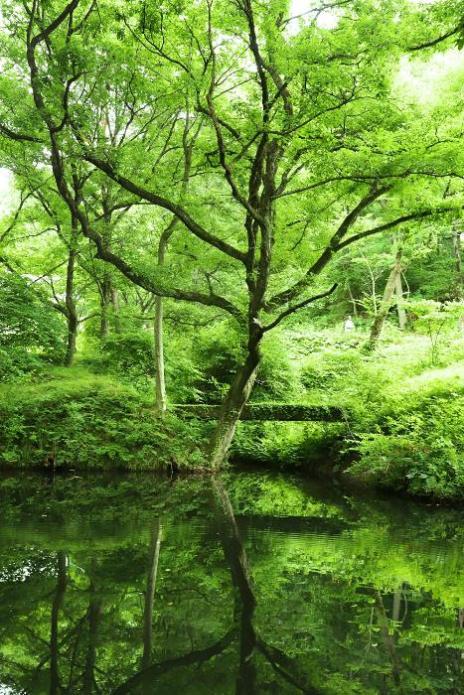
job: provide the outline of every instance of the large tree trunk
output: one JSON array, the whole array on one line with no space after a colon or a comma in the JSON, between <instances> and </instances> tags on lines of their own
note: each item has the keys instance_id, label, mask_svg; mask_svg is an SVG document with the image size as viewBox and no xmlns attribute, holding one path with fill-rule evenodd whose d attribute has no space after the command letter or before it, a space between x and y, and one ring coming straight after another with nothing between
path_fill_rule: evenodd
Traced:
<instances>
[{"instance_id":1,"label":"large tree trunk","mask_svg":"<svg viewBox=\"0 0 464 695\"><path fill-rule=\"evenodd\" d=\"M389 275L384 291L380 307L372 325L369 340L369 349L373 350L376 348L389 311L391 307L398 276L401 274L401 267L402 249L398 249L395 258L395 263Z\"/></svg>"},{"instance_id":2,"label":"large tree trunk","mask_svg":"<svg viewBox=\"0 0 464 695\"><path fill-rule=\"evenodd\" d=\"M67 267L66 284L66 294L65 298L67 327L67 337L66 350L64 364L68 367L72 365L74 358L76 347L78 324L78 319L76 307L74 299L74 277L76 252L72 247L69 252Z\"/></svg>"},{"instance_id":3,"label":"large tree trunk","mask_svg":"<svg viewBox=\"0 0 464 695\"><path fill-rule=\"evenodd\" d=\"M250 396L255 382L261 358L259 344L262 336L255 336L250 339L248 354L243 366L238 370L236 374L221 408L218 421L209 443L208 448L209 461L213 469L219 468L226 460L242 411Z\"/></svg>"},{"instance_id":4,"label":"large tree trunk","mask_svg":"<svg viewBox=\"0 0 464 695\"><path fill-rule=\"evenodd\" d=\"M212 483L219 500L223 517L223 524L221 530L221 540L225 557L230 568L234 591L234 620L237 624L239 637L239 668L237 676L235 695L252 695L255 691L256 671L253 658L257 644L257 637L253 622L256 605L257 605L249 570L247 556L229 497L225 487L219 479L215 478Z\"/></svg>"},{"instance_id":5,"label":"large tree trunk","mask_svg":"<svg viewBox=\"0 0 464 695\"><path fill-rule=\"evenodd\" d=\"M70 367L73 363L76 350L77 335L78 323L76 315L72 315L67 318L68 329L67 327L67 341L66 348L65 359L64 363L66 367Z\"/></svg>"}]
</instances>

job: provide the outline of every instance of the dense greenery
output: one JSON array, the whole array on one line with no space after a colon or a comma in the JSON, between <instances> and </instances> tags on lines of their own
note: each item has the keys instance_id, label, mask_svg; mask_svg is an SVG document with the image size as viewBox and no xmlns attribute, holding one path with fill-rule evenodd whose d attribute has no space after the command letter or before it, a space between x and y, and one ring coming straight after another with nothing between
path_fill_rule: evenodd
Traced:
<instances>
[{"instance_id":1,"label":"dense greenery","mask_svg":"<svg viewBox=\"0 0 464 695\"><path fill-rule=\"evenodd\" d=\"M164 480L150 476L65 478L5 477L0 483L3 519L0 537L0 684L7 692L48 693L209 693L261 692L375 695L385 693L450 695L460 693L464 687L463 654L464 642L462 554L463 542L462 512L362 498L308 486L294 478L261 473L234 475L222 482L204 478Z\"/></svg>"},{"instance_id":2,"label":"dense greenery","mask_svg":"<svg viewBox=\"0 0 464 695\"><path fill-rule=\"evenodd\" d=\"M464 271L461 254L464 164L462 143L463 5L445 0L424 4L402 0L343 0L333 3L275 0L125 1L95 0L1 0L0 164L5 184L0 235L0 463L16 466L219 468L229 456L316 472L334 468L357 478L417 494L456 498L464 491L464 368ZM250 399L256 403L340 408L339 422L259 422L237 425ZM183 419L178 404L219 405L215 421Z\"/></svg>"}]
</instances>

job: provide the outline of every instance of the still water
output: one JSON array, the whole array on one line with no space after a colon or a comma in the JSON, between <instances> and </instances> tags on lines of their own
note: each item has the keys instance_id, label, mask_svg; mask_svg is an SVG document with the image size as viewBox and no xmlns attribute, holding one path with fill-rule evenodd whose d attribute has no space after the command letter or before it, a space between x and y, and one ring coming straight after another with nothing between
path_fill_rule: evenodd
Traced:
<instances>
[{"instance_id":1,"label":"still water","mask_svg":"<svg viewBox=\"0 0 464 695\"><path fill-rule=\"evenodd\" d=\"M464 693L464 511L351 494L334 486L259 472L229 473L220 479L186 478L172 481L150 475L74 477L7 476L0 480L0 694L143 693L199 695L317 693L335 695L390 693Z\"/></svg>"}]
</instances>

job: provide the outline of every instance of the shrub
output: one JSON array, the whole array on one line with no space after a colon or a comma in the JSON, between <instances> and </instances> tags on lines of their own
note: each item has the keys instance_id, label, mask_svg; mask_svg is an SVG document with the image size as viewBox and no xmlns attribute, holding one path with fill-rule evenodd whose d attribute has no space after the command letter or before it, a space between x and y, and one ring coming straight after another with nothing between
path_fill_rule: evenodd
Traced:
<instances>
[{"instance_id":1,"label":"shrub","mask_svg":"<svg viewBox=\"0 0 464 695\"><path fill-rule=\"evenodd\" d=\"M153 354L153 339L150 333L143 331L123 333L115 333L108 335L101 343L101 348L103 360L103 366L110 371L116 371L125 374L129 374L152 376L155 374L155 366Z\"/></svg>"},{"instance_id":2,"label":"shrub","mask_svg":"<svg viewBox=\"0 0 464 695\"><path fill-rule=\"evenodd\" d=\"M349 469L352 474L382 486L403 490L415 494L449 498L461 496L464 490L464 420L462 416L464 409L464 394L450 392L445 396L428 396L418 403L411 402L409 408L397 409L381 418L376 432L361 435L359 443L355 447L361 457Z\"/></svg>"}]
</instances>

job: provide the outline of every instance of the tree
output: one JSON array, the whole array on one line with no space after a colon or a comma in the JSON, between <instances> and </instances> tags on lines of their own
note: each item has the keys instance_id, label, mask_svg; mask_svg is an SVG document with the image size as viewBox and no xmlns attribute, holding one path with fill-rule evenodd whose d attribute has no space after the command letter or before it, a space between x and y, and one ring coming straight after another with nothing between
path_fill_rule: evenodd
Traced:
<instances>
[{"instance_id":1,"label":"tree","mask_svg":"<svg viewBox=\"0 0 464 695\"><path fill-rule=\"evenodd\" d=\"M289 35L288 4L279 1L266 8L251 0L206 2L179 10L174 4L134 3L115 12L113 3L85 4L73 0L67 4L34 2L30 10L14 4L14 24L25 44L23 53L5 49L7 88L26 97L28 84L11 85L19 67L28 70L33 101L18 113L5 113L1 133L26 148L48 150L57 188L82 234L94 243L97 257L113 265L135 284L156 295L218 308L233 316L243 329L243 361L232 382L209 445L210 464L217 468L227 454L240 414L252 391L261 359L261 344L266 335L289 316L334 291L320 280L334 255L363 238L456 209L460 201L409 195L429 179L460 176L458 138L452 127L446 143L438 142L431 121L394 108L389 89L399 55L395 4L343 3L335 33L318 25L319 7L310 12L307 24L297 35ZM86 204L100 175L116 183L132 203L142 201L177 218L184 243L194 254L204 281L176 266L157 268L152 258L131 260L109 249ZM182 148L186 102L193 103L199 127L189 169L202 186L191 186L187 195L180 197L187 154ZM76 187L71 171L77 160L84 167L82 183ZM305 241L296 254L292 250L300 235Z\"/></svg>"}]
</instances>

